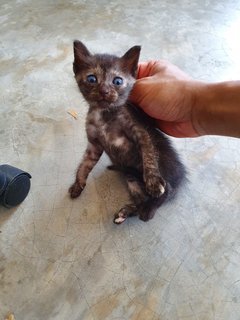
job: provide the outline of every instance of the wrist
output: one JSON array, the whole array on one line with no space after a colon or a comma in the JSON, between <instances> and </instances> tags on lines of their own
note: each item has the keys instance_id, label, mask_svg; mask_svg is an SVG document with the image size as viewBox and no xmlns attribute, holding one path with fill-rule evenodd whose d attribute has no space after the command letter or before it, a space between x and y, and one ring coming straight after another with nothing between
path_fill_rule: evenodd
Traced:
<instances>
[{"instance_id":1,"label":"wrist","mask_svg":"<svg viewBox=\"0 0 240 320\"><path fill-rule=\"evenodd\" d=\"M192 124L195 130L198 134L199 136L211 134L209 132L209 121L211 121L212 117L213 117L211 109L212 102L214 94L209 88L209 84L202 82L195 81L192 87L193 96L192 113Z\"/></svg>"},{"instance_id":2,"label":"wrist","mask_svg":"<svg viewBox=\"0 0 240 320\"><path fill-rule=\"evenodd\" d=\"M229 81L225 82L208 84L209 83L196 82L194 90L194 102L192 112L192 124L199 135L219 135L236 137L240 137L240 81Z\"/></svg>"}]
</instances>

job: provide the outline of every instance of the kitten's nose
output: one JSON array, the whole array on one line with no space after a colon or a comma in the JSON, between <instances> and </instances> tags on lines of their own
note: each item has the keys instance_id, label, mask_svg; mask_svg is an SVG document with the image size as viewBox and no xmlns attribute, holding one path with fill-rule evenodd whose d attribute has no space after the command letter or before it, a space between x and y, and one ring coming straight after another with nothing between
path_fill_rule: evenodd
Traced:
<instances>
[{"instance_id":1,"label":"kitten's nose","mask_svg":"<svg viewBox=\"0 0 240 320\"><path fill-rule=\"evenodd\" d=\"M103 96L107 96L109 93L109 88L106 86L101 86L99 89L99 93Z\"/></svg>"}]
</instances>

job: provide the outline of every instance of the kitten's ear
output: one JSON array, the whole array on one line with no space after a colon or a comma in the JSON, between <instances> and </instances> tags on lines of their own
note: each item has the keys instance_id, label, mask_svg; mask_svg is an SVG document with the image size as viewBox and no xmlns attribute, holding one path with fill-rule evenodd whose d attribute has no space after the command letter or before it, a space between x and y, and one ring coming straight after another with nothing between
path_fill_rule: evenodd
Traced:
<instances>
[{"instance_id":1,"label":"kitten's ear","mask_svg":"<svg viewBox=\"0 0 240 320\"><path fill-rule=\"evenodd\" d=\"M125 68L129 71L134 78L136 78L137 74L138 64L141 48L141 46L135 46L131 48L121 57L121 59Z\"/></svg>"},{"instance_id":2,"label":"kitten's ear","mask_svg":"<svg viewBox=\"0 0 240 320\"><path fill-rule=\"evenodd\" d=\"M73 43L74 59L73 66L73 70L75 74L83 67L87 65L88 59L91 55L91 54L87 48L81 41L75 40Z\"/></svg>"}]
</instances>

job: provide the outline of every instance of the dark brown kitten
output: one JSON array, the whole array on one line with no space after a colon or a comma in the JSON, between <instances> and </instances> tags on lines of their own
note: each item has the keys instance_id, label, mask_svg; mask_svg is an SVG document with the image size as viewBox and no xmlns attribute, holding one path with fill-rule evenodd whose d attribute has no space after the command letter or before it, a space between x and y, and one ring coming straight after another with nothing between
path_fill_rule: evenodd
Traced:
<instances>
[{"instance_id":1,"label":"dark brown kitten","mask_svg":"<svg viewBox=\"0 0 240 320\"><path fill-rule=\"evenodd\" d=\"M80 90L89 105L89 109L86 121L86 130L89 143L82 160L78 168L75 181L69 190L71 198L75 198L80 195L86 184L87 177L105 150L113 164L109 169L121 171L125 177L132 200L132 203L126 205L117 212L114 217L114 222L120 225L127 217L138 215L141 220L146 221L153 217L157 208L166 200L173 196L175 192L185 177L185 170L177 155L166 136L154 127L153 121L138 108L131 104L127 99L135 81L141 46L134 46L121 57L104 54L91 54L82 42L74 40L74 57L73 70Z\"/></svg>"}]
</instances>

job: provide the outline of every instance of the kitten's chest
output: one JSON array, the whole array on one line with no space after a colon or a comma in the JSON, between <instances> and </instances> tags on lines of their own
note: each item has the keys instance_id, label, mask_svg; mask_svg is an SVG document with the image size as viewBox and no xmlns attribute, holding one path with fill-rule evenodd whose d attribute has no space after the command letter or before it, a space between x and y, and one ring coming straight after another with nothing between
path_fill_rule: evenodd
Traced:
<instances>
[{"instance_id":1,"label":"kitten's chest","mask_svg":"<svg viewBox=\"0 0 240 320\"><path fill-rule=\"evenodd\" d=\"M110 114L107 116L100 112L102 111L97 110L93 112L88 116L87 127L87 132L89 137L97 141L101 144L104 149L107 153L113 152L114 150L118 149L118 151L127 151L132 145L132 143L128 137L126 128L123 123L123 119L122 119L121 115Z\"/></svg>"}]
</instances>

